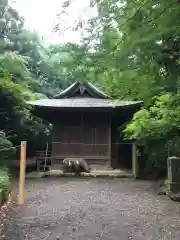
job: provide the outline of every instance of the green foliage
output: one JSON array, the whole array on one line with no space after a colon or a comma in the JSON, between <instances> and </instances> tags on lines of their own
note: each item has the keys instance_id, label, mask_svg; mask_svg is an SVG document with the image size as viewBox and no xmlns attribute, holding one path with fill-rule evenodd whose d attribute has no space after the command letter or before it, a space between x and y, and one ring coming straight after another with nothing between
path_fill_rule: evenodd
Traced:
<instances>
[{"instance_id":1,"label":"green foliage","mask_svg":"<svg viewBox=\"0 0 180 240\"><path fill-rule=\"evenodd\" d=\"M126 133L126 137L132 139L136 139L138 143L143 144L145 148L146 153L147 169L151 169L153 171L158 170L159 173L165 171L166 164L166 160L169 155L179 155L179 149L180 139L179 135L180 127L180 98L179 94L166 93L162 95L154 97L151 105L147 108L142 108L139 112L135 113L132 122L128 124L124 132Z\"/></svg>"},{"instance_id":2,"label":"green foliage","mask_svg":"<svg viewBox=\"0 0 180 240\"><path fill-rule=\"evenodd\" d=\"M15 83L9 79L10 80L2 78L0 84L0 90L1 116L0 114L1 127L5 132L12 136L17 135L19 130L23 124L25 118L28 113L28 107L24 100L26 100L24 92L24 88L22 85Z\"/></svg>"},{"instance_id":3,"label":"green foliage","mask_svg":"<svg viewBox=\"0 0 180 240\"><path fill-rule=\"evenodd\" d=\"M13 143L9 140L8 139L5 134L5 133L1 131L0 134L0 166L4 164L4 160L9 158L14 154L15 154L16 151L12 144Z\"/></svg>"},{"instance_id":4,"label":"green foliage","mask_svg":"<svg viewBox=\"0 0 180 240\"><path fill-rule=\"evenodd\" d=\"M26 102L28 100L44 97L44 92L40 81L41 77L37 75L38 71L39 61L43 62L44 60L42 51L46 52L41 44L37 34L25 30L23 26L23 19L19 16L18 12L9 6L8 1L3 0L0 5L1 10L0 19L1 34L0 35L0 111L0 130L4 132L0 136L0 152L1 162L14 156L15 150L13 147L8 151L1 151L1 149L12 147L14 145L19 145L21 140L27 140L31 149L35 149L35 145L37 148L42 144L44 144L49 133L49 128L48 124L37 118L32 116L30 108Z\"/></svg>"},{"instance_id":5,"label":"green foliage","mask_svg":"<svg viewBox=\"0 0 180 240\"><path fill-rule=\"evenodd\" d=\"M25 89L23 85L15 83L10 80L2 80L0 84L0 90L1 116L0 114L1 127L5 132L8 136L11 141L17 145L23 140L27 140L30 147L33 148L43 145L47 140L49 133L49 125L36 117L32 116L31 111L30 113L30 108L26 102L26 100L29 100L29 95L26 93L30 90ZM41 141L38 140L41 139Z\"/></svg>"},{"instance_id":6,"label":"green foliage","mask_svg":"<svg viewBox=\"0 0 180 240\"><path fill-rule=\"evenodd\" d=\"M2 198L3 202L7 200L8 195L10 191L11 185L10 176L8 170L5 168L1 168L0 171L0 191L2 194L3 200Z\"/></svg>"},{"instance_id":7,"label":"green foliage","mask_svg":"<svg viewBox=\"0 0 180 240\"><path fill-rule=\"evenodd\" d=\"M152 0L148 1L120 1L115 0L111 1L106 0L100 1L94 0L92 4L97 8L98 16L89 20L89 25L87 29L88 35L84 37L81 47L72 48L68 47L69 55L68 60L62 55L64 67L73 75L86 78L91 81L100 84L111 96L122 99L143 100L147 103L156 95L164 91L176 92L179 84L179 78L178 73L180 69L179 60L179 38L180 32L178 27L180 23L180 7L179 3L165 0L161 1L156 1ZM175 21L171 20L175 17Z\"/></svg>"},{"instance_id":8,"label":"green foliage","mask_svg":"<svg viewBox=\"0 0 180 240\"><path fill-rule=\"evenodd\" d=\"M163 139L165 139L168 141L178 134L180 126L180 109L179 105L180 101L180 97L179 94L174 94L166 93L166 94L159 96L154 97L152 105L145 109L145 108L134 114L132 122L126 127L125 132L130 139L136 139L145 143L148 141Z\"/></svg>"}]
</instances>

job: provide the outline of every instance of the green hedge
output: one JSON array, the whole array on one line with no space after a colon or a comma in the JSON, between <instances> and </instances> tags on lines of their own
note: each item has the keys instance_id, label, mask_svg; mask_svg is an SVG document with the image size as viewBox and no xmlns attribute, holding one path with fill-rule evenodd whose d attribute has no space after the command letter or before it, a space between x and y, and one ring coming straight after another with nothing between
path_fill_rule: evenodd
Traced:
<instances>
[{"instance_id":1,"label":"green hedge","mask_svg":"<svg viewBox=\"0 0 180 240\"><path fill-rule=\"evenodd\" d=\"M3 161L9 158L14 154L15 154L16 150L13 146L11 141L7 138L6 134L2 131L0 131L0 165L4 164Z\"/></svg>"},{"instance_id":2,"label":"green hedge","mask_svg":"<svg viewBox=\"0 0 180 240\"><path fill-rule=\"evenodd\" d=\"M2 193L2 197L1 202L0 204L4 203L8 198L9 192L10 194L10 189L11 185L10 176L7 168L1 168L0 171L0 192Z\"/></svg>"}]
</instances>

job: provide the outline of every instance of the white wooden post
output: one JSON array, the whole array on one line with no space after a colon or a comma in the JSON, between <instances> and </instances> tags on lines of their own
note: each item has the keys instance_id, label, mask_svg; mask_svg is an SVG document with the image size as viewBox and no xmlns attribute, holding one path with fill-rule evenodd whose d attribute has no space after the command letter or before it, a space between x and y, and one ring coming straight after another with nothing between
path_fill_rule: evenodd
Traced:
<instances>
[{"instance_id":1,"label":"white wooden post","mask_svg":"<svg viewBox=\"0 0 180 240\"><path fill-rule=\"evenodd\" d=\"M26 145L27 145L26 141L22 141L21 144L20 161L20 169L19 186L19 192L18 203L20 204L24 204L24 194L25 182L25 178L26 162Z\"/></svg>"}]
</instances>

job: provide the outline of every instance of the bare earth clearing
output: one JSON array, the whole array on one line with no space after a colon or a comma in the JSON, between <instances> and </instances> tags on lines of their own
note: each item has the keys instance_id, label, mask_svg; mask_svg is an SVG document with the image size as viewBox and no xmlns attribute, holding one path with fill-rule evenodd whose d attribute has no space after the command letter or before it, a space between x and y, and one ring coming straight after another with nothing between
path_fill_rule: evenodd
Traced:
<instances>
[{"instance_id":1,"label":"bare earth clearing","mask_svg":"<svg viewBox=\"0 0 180 240\"><path fill-rule=\"evenodd\" d=\"M5 234L5 239L20 240L38 240L42 239L47 240L56 240L58 235L63 240L75 239L82 240L98 239L109 240L121 240L131 239L135 240L160 239L180 239L180 204L171 201L165 196L157 196L155 189L156 184L152 182L128 179L98 179L58 178L56 179L47 179L29 180L26 184L26 195L25 204L20 207L15 207L15 212L6 225Z\"/></svg>"}]
</instances>

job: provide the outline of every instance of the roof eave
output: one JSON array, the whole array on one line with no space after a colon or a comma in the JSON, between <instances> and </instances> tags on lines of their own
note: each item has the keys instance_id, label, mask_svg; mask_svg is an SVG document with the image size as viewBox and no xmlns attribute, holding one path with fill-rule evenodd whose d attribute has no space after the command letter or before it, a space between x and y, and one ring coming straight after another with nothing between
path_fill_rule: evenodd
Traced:
<instances>
[{"instance_id":1,"label":"roof eave","mask_svg":"<svg viewBox=\"0 0 180 240\"><path fill-rule=\"evenodd\" d=\"M46 105L36 103L36 100L35 102L33 101L28 101L27 104L28 104L35 107L43 108L47 108L64 109L78 109L76 108L87 109L85 108L90 109L97 108L101 109L99 108L106 109L104 108L114 109L134 107L139 107L139 108L143 106L143 102L141 101L127 104L121 105L115 104L110 106L110 105L105 106L107 105L99 106L78 106L74 105L64 106Z\"/></svg>"}]
</instances>

